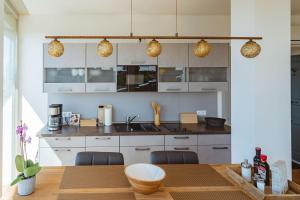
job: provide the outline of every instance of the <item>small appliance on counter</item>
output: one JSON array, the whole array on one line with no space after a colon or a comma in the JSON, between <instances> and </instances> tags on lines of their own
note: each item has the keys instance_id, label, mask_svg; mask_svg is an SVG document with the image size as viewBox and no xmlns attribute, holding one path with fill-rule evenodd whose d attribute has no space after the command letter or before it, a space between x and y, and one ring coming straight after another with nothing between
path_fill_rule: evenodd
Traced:
<instances>
[{"instance_id":1,"label":"small appliance on counter","mask_svg":"<svg viewBox=\"0 0 300 200\"><path fill-rule=\"evenodd\" d=\"M104 125L107 126L111 126L112 124L112 105L106 105L104 108Z\"/></svg>"},{"instance_id":2,"label":"small appliance on counter","mask_svg":"<svg viewBox=\"0 0 300 200\"><path fill-rule=\"evenodd\" d=\"M225 122L226 120L222 118L211 117L207 117L205 118L206 126L206 127L213 128L224 128L225 124Z\"/></svg>"},{"instance_id":3,"label":"small appliance on counter","mask_svg":"<svg viewBox=\"0 0 300 200\"><path fill-rule=\"evenodd\" d=\"M102 126L104 125L104 121L105 115L104 116L105 112L104 111L105 105L100 105L98 106L97 117L97 126Z\"/></svg>"},{"instance_id":4,"label":"small appliance on counter","mask_svg":"<svg viewBox=\"0 0 300 200\"><path fill-rule=\"evenodd\" d=\"M62 104L53 104L49 105L48 111L49 113L48 120L48 130L51 131L57 131L62 129L63 120L62 117Z\"/></svg>"}]
</instances>

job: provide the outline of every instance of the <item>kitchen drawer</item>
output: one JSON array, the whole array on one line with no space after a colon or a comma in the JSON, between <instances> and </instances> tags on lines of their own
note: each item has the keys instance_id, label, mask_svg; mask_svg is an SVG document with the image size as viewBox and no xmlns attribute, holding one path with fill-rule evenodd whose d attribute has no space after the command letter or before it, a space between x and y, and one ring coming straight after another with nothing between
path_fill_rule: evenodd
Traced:
<instances>
[{"instance_id":1,"label":"kitchen drawer","mask_svg":"<svg viewBox=\"0 0 300 200\"><path fill-rule=\"evenodd\" d=\"M228 133L228 135L199 135L198 138L198 145L216 145L221 144L219 145L226 144L231 144L231 137Z\"/></svg>"},{"instance_id":2,"label":"kitchen drawer","mask_svg":"<svg viewBox=\"0 0 300 200\"><path fill-rule=\"evenodd\" d=\"M62 148L69 147L81 147L85 148L85 137L43 137L45 138L40 138L40 142L39 147L64 147Z\"/></svg>"},{"instance_id":3,"label":"kitchen drawer","mask_svg":"<svg viewBox=\"0 0 300 200\"><path fill-rule=\"evenodd\" d=\"M114 146L110 147L87 147L86 150L88 152L119 152L119 145L118 147Z\"/></svg>"},{"instance_id":4,"label":"kitchen drawer","mask_svg":"<svg viewBox=\"0 0 300 200\"><path fill-rule=\"evenodd\" d=\"M188 83L184 82L183 83L173 82L159 82L158 85L158 92L188 92Z\"/></svg>"},{"instance_id":5,"label":"kitchen drawer","mask_svg":"<svg viewBox=\"0 0 300 200\"><path fill-rule=\"evenodd\" d=\"M85 150L85 148L39 148L39 164L42 166L74 166L75 164L75 160L77 153L86 151Z\"/></svg>"},{"instance_id":6,"label":"kitchen drawer","mask_svg":"<svg viewBox=\"0 0 300 200\"><path fill-rule=\"evenodd\" d=\"M175 146L182 145L197 145L197 135L169 135L165 136L165 145L172 145L170 146L175 145Z\"/></svg>"},{"instance_id":7,"label":"kitchen drawer","mask_svg":"<svg viewBox=\"0 0 300 200\"><path fill-rule=\"evenodd\" d=\"M218 164L231 163L231 146L229 145L209 145L207 146L198 146L198 153L199 163L202 164Z\"/></svg>"},{"instance_id":8,"label":"kitchen drawer","mask_svg":"<svg viewBox=\"0 0 300 200\"><path fill-rule=\"evenodd\" d=\"M86 92L90 93L94 93L111 92L116 92L116 83L86 83Z\"/></svg>"},{"instance_id":9,"label":"kitchen drawer","mask_svg":"<svg viewBox=\"0 0 300 200\"><path fill-rule=\"evenodd\" d=\"M111 147L115 147L115 146L119 147L119 136L97 136L95 137L90 136L86 137L86 147L106 147L110 146Z\"/></svg>"},{"instance_id":10,"label":"kitchen drawer","mask_svg":"<svg viewBox=\"0 0 300 200\"><path fill-rule=\"evenodd\" d=\"M120 147L120 152L123 154L124 158L125 165L128 165L136 163L150 163L150 156L151 152L156 151L164 151L164 146L138 146L134 147Z\"/></svg>"},{"instance_id":11,"label":"kitchen drawer","mask_svg":"<svg viewBox=\"0 0 300 200\"><path fill-rule=\"evenodd\" d=\"M84 93L85 91L85 83L44 83L44 92L49 93Z\"/></svg>"},{"instance_id":12,"label":"kitchen drawer","mask_svg":"<svg viewBox=\"0 0 300 200\"><path fill-rule=\"evenodd\" d=\"M127 146L131 147L140 146L157 146L164 145L164 136L120 136L120 146Z\"/></svg>"},{"instance_id":13,"label":"kitchen drawer","mask_svg":"<svg viewBox=\"0 0 300 200\"><path fill-rule=\"evenodd\" d=\"M226 82L189 82L189 92L212 92L223 91L227 91L228 89L228 83Z\"/></svg>"},{"instance_id":14,"label":"kitchen drawer","mask_svg":"<svg viewBox=\"0 0 300 200\"><path fill-rule=\"evenodd\" d=\"M165 151L191 151L197 153L198 151L198 147L196 146L183 146L177 145L179 146L165 146Z\"/></svg>"}]
</instances>

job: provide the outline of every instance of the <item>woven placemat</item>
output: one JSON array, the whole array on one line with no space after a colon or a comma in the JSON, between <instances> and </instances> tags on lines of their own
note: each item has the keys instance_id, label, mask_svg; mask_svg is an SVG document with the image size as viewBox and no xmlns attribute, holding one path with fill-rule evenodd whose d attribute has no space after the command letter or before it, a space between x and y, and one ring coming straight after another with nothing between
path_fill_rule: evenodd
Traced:
<instances>
[{"instance_id":1,"label":"woven placemat","mask_svg":"<svg viewBox=\"0 0 300 200\"><path fill-rule=\"evenodd\" d=\"M227 179L222 176L215 170L210 166L208 165L161 165L161 167L165 170L166 174L166 178L164 181L164 185L167 187L198 187L219 186L233 186Z\"/></svg>"},{"instance_id":2,"label":"woven placemat","mask_svg":"<svg viewBox=\"0 0 300 200\"><path fill-rule=\"evenodd\" d=\"M61 182L60 189L64 189L97 188L129 188L130 185L126 176L124 172L124 166L110 165L112 166L86 166L66 167L63 177Z\"/></svg>"},{"instance_id":3,"label":"woven placemat","mask_svg":"<svg viewBox=\"0 0 300 200\"><path fill-rule=\"evenodd\" d=\"M59 194L57 200L136 200L134 193L100 193L98 194Z\"/></svg>"},{"instance_id":4,"label":"woven placemat","mask_svg":"<svg viewBox=\"0 0 300 200\"><path fill-rule=\"evenodd\" d=\"M173 199L176 200L252 200L251 198L242 192L240 191L203 191L201 192L172 192L170 193Z\"/></svg>"}]
</instances>

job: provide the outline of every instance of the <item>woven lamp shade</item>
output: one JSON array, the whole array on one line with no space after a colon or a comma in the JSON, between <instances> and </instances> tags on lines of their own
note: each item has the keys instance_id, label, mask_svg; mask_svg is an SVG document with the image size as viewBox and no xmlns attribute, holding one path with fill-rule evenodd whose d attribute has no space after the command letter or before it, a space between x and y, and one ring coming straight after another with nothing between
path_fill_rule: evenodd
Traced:
<instances>
[{"instance_id":1,"label":"woven lamp shade","mask_svg":"<svg viewBox=\"0 0 300 200\"><path fill-rule=\"evenodd\" d=\"M159 56L162 50L161 44L157 41L154 39L151 41L150 41L147 47L147 51L146 51L148 56L152 57L156 57Z\"/></svg>"},{"instance_id":2,"label":"woven lamp shade","mask_svg":"<svg viewBox=\"0 0 300 200\"><path fill-rule=\"evenodd\" d=\"M101 41L97 46L97 54L102 57L109 57L113 52L113 47L111 43L105 39Z\"/></svg>"},{"instance_id":3,"label":"woven lamp shade","mask_svg":"<svg viewBox=\"0 0 300 200\"><path fill-rule=\"evenodd\" d=\"M48 54L51 56L55 57L59 57L63 55L64 51L64 47L62 43L56 39L55 39L49 43L48 46Z\"/></svg>"},{"instance_id":4,"label":"woven lamp shade","mask_svg":"<svg viewBox=\"0 0 300 200\"><path fill-rule=\"evenodd\" d=\"M241 53L244 57L249 58L254 58L260 54L261 50L261 46L255 42L251 40L247 42L242 46L241 51Z\"/></svg>"},{"instance_id":5,"label":"woven lamp shade","mask_svg":"<svg viewBox=\"0 0 300 200\"><path fill-rule=\"evenodd\" d=\"M211 46L206 42L208 41L202 40L200 41L199 41L196 45L193 50L195 55L196 56L202 58L206 56L210 53L211 49Z\"/></svg>"}]
</instances>

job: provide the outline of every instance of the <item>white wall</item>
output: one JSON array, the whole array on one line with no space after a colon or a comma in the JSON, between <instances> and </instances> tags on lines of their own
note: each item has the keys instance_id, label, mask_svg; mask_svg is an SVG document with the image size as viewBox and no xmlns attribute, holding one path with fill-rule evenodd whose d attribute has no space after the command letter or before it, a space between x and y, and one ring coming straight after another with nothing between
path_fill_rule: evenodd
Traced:
<instances>
[{"instance_id":1,"label":"white wall","mask_svg":"<svg viewBox=\"0 0 300 200\"><path fill-rule=\"evenodd\" d=\"M277 160L285 160L288 166L290 178L291 176L291 122L290 99L290 63L291 11L290 4L285 0L250 0L244 1L236 0L232 0L231 29L233 35L261 35L264 39L258 42L262 45L262 52L260 56L255 59L251 60L243 58L237 51L241 46L240 42L233 42L232 45L232 147L232 156L233 162L241 162L244 158L253 159L255 146L262 146L263 152L269 156L269 164Z\"/></svg>"},{"instance_id":2,"label":"white wall","mask_svg":"<svg viewBox=\"0 0 300 200\"><path fill-rule=\"evenodd\" d=\"M4 1L2 0L0 0L0 199L2 195L2 175L3 163L2 156L3 150L2 152L3 144L2 146L3 128L3 87L3 35L4 23L3 25L4 19Z\"/></svg>"},{"instance_id":3,"label":"white wall","mask_svg":"<svg viewBox=\"0 0 300 200\"><path fill-rule=\"evenodd\" d=\"M50 41L43 38L47 35L128 35L130 32L130 16L126 15L75 15L63 16L33 15L31 16L21 16L19 19L19 58L20 80L20 97L22 100L22 119L30 125L30 134L35 135L39 129L43 127L47 120L48 95L42 93L42 79L43 75L42 68L43 59L42 43ZM230 19L226 16L179 16L178 33L184 35L228 35L230 31ZM163 35L175 35L175 16L139 15L134 17L134 23L133 30L134 34ZM88 42L83 40L78 41L75 40L66 42ZM35 153L35 149L32 147L31 158ZM34 141L34 145L37 146L37 141Z\"/></svg>"}]
</instances>

